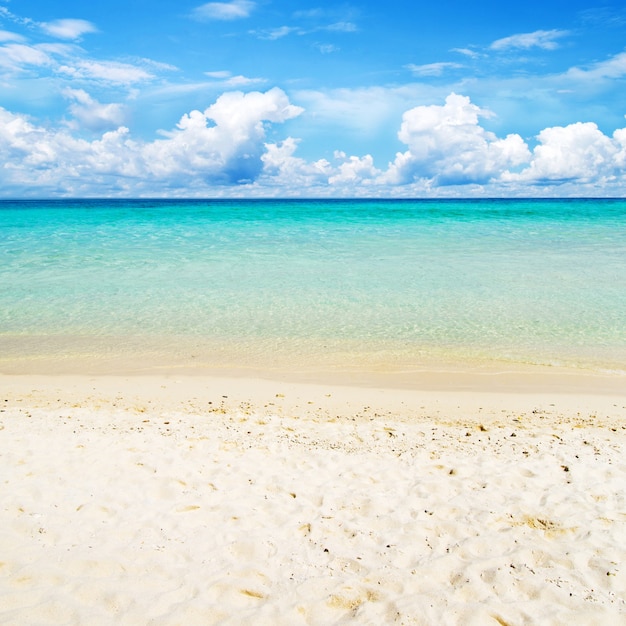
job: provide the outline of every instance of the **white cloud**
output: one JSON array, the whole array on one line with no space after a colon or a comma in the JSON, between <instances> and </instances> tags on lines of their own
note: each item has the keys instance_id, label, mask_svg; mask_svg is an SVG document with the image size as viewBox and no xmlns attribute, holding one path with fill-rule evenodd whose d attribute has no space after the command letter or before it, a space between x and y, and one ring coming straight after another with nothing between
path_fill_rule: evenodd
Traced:
<instances>
[{"instance_id":1,"label":"white cloud","mask_svg":"<svg viewBox=\"0 0 626 626\"><path fill-rule=\"evenodd\" d=\"M263 78L254 78L248 77L241 75L232 76L225 81L225 86L229 88L249 86L252 85L265 83L268 81Z\"/></svg>"},{"instance_id":2,"label":"white cloud","mask_svg":"<svg viewBox=\"0 0 626 626\"><path fill-rule=\"evenodd\" d=\"M251 30L250 33L256 35L259 39L268 40L277 40L292 34L300 36L308 35L321 32L342 33L352 33L358 31L358 27L353 22L345 21L339 21L327 25L304 28L297 26L290 26L284 25L276 28L261 30ZM316 44L315 46L323 52L332 52L339 49L331 44Z\"/></svg>"},{"instance_id":3,"label":"white cloud","mask_svg":"<svg viewBox=\"0 0 626 626\"><path fill-rule=\"evenodd\" d=\"M90 33L97 32L97 28L92 23L85 20L77 19L60 19L49 22L41 23L40 26L43 31L52 36L62 39L69 39L74 40L79 39L82 35Z\"/></svg>"},{"instance_id":4,"label":"white cloud","mask_svg":"<svg viewBox=\"0 0 626 626\"><path fill-rule=\"evenodd\" d=\"M369 184L382 173L374 165L373 157L368 154L362 157L351 156L340 165L337 173L329 178L329 184L343 184L348 183L353 185L358 184Z\"/></svg>"},{"instance_id":5,"label":"white cloud","mask_svg":"<svg viewBox=\"0 0 626 626\"><path fill-rule=\"evenodd\" d=\"M275 144L266 144L266 151L262 158L264 169L254 189L275 189L286 195L293 196L310 194L315 195L344 195L353 196L364 195L364 189L376 191L381 173L374 165L373 157L369 154L362 157L352 156L348 157L341 151L335 151L334 158L341 162L335 166L325 159L309 162L294 155L300 140L289 137L283 141Z\"/></svg>"},{"instance_id":6,"label":"white cloud","mask_svg":"<svg viewBox=\"0 0 626 626\"><path fill-rule=\"evenodd\" d=\"M82 52L75 44L59 43L43 43L37 45L36 48L47 54L68 58L73 57Z\"/></svg>"},{"instance_id":7,"label":"white cloud","mask_svg":"<svg viewBox=\"0 0 626 626\"><path fill-rule=\"evenodd\" d=\"M0 30L0 42L5 42L10 41L21 42L25 40L25 38L18 34L8 31L4 30Z\"/></svg>"},{"instance_id":8,"label":"white cloud","mask_svg":"<svg viewBox=\"0 0 626 626\"><path fill-rule=\"evenodd\" d=\"M274 88L264 93L258 92L252 92L245 94L241 92L231 92L223 94L218 100L205 111L205 116L219 125L233 129L243 124L247 127L253 127L260 131L262 126L260 121L283 122L301 114L302 108L291 104L286 94L280 88Z\"/></svg>"},{"instance_id":9,"label":"white cloud","mask_svg":"<svg viewBox=\"0 0 626 626\"><path fill-rule=\"evenodd\" d=\"M69 107L69 111L76 120L68 125L73 128L86 128L93 131L102 131L112 129L116 129L124 123L126 118L126 112L123 105L116 103L102 104L93 98L83 90L67 88L63 93L66 98L72 101Z\"/></svg>"},{"instance_id":10,"label":"white cloud","mask_svg":"<svg viewBox=\"0 0 626 626\"><path fill-rule=\"evenodd\" d=\"M273 41L280 39L293 33L303 34L302 30L296 27L285 26L281 26L276 28L258 31L254 30L250 31L250 34L256 35L260 39L264 40Z\"/></svg>"},{"instance_id":11,"label":"white cloud","mask_svg":"<svg viewBox=\"0 0 626 626\"><path fill-rule=\"evenodd\" d=\"M0 67L14 71L19 71L29 66L36 67L43 67L53 65L53 60L46 52L39 47L16 43L10 43L0 47Z\"/></svg>"},{"instance_id":12,"label":"white cloud","mask_svg":"<svg viewBox=\"0 0 626 626\"><path fill-rule=\"evenodd\" d=\"M0 16L4 17L5 19L14 23L28 27L38 24L33 20L29 18L24 18L12 13L5 6L0 6Z\"/></svg>"},{"instance_id":13,"label":"white cloud","mask_svg":"<svg viewBox=\"0 0 626 626\"><path fill-rule=\"evenodd\" d=\"M232 75L230 71L226 70L220 70L218 71L209 71L205 72L205 75L211 78L216 79L218 80L227 79Z\"/></svg>"},{"instance_id":14,"label":"white cloud","mask_svg":"<svg viewBox=\"0 0 626 626\"><path fill-rule=\"evenodd\" d=\"M451 49L452 52L456 52L470 58L477 58L481 56L481 54L471 49L467 48L455 48Z\"/></svg>"},{"instance_id":15,"label":"white cloud","mask_svg":"<svg viewBox=\"0 0 626 626\"><path fill-rule=\"evenodd\" d=\"M91 142L76 138L65 130L51 130L36 126L25 117L0 109L0 161L6 165L0 169L0 188L8 189L16 187L54 188L57 192L73 193L77 182L89 188L91 193L106 193L109 188L115 189L122 181L131 181L134 189L149 185L153 190L172 186L189 189L198 186L206 189L208 185L234 185L255 180L260 175L264 162L266 124L284 122L300 114L302 109L291 104L283 91L275 88L264 93L254 92L245 94L238 92L225 93L203 112L193 111L183 116L175 129L161 139L146 143L132 140L126 127L102 134L100 139ZM114 118L117 112L98 103L83 91L75 90L67 94L86 115Z\"/></svg>"},{"instance_id":16,"label":"white cloud","mask_svg":"<svg viewBox=\"0 0 626 626\"><path fill-rule=\"evenodd\" d=\"M41 127L25 116L0 110L0 188L5 195L20 193L91 195L243 195L412 196L586 194L623 195L626 188L626 128L621 128L608 137L590 122L541 130L532 153L518 134L501 138L482 127L481 120L492 115L462 95L450 94L442 105L416 106L404 112L397 137L407 146L382 172L371 155L349 156L337 145L332 162L322 159L309 161L296 155L300 139L267 140L268 126L289 121L302 113L279 88L263 92L232 92L221 95L211 106L184 114L175 128L154 141L134 140L128 128L121 125L91 141L79 137L82 128L101 131L124 122L124 110L120 104L102 104L82 89L69 89L64 92L74 119L59 129Z\"/></svg>"},{"instance_id":17,"label":"white cloud","mask_svg":"<svg viewBox=\"0 0 626 626\"><path fill-rule=\"evenodd\" d=\"M216 102L203 112L194 111L182 117L175 130L164 140L158 140L146 146L144 152L145 163L153 176L172 175L189 177L190 173L214 184L238 184L252 181L259 175L263 164L261 158L264 151L265 123L281 123L300 114L302 109L291 104L282 89L274 88L264 93L258 92L228 92L219 97Z\"/></svg>"},{"instance_id":18,"label":"white cloud","mask_svg":"<svg viewBox=\"0 0 626 626\"><path fill-rule=\"evenodd\" d=\"M28 72L42 78L52 75L57 79L68 79L72 81L89 81L111 86L128 86L152 80L156 77L152 70L171 71L178 69L173 66L142 58L137 65L112 61L99 61L83 58L83 50L74 44L57 42L32 45L10 42L0 46L0 70L4 70L5 75L17 75ZM233 84L245 84L241 81Z\"/></svg>"},{"instance_id":19,"label":"white cloud","mask_svg":"<svg viewBox=\"0 0 626 626\"><path fill-rule=\"evenodd\" d=\"M620 172L626 174L626 127L621 129L617 129L613 134L613 142L617 150L616 154L614 156L614 165L617 171L618 177Z\"/></svg>"},{"instance_id":20,"label":"white cloud","mask_svg":"<svg viewBox=\"0 0 626 626\"><path fill-rule=\"evenodd\" d=\"M594 64L585 69L575 67L569 69L565 75L566 78L571 80L592 82L604 79L617 79L626 76L626 52L622 52L606 60Z\"/></svg>"},{"instance_id":21,"label":"white cloud","mask_svg":"<svg viewBox=\"0 0 626 626\"><path fill-rule=\"evenodd\" d=\"M152 60L148 58L142 57L139 61L145 66L151 67L156 70L165 71L179 71L179 68L177 66L167 63Z\"/></svg>"},{"instance_id":22,"label":"white cloud","mask_svg":"<svg viewBox=\"0 0 626 626\"><path fill-rule=\"evenodd\" d=\"M252 78L241 75L235 75L234 77L230 71L223 70L221 71L213 71L205 72L205 76L220 82L216 83L222 87L229 88L238 88L267 82L267 80L263 78Z\"/></svg>"},{"instance_id":23,"label":"white cloud","mask_svg":"<svg viewBox=\"0 0 626 626\"><path fill-rule=\"evenodd\" d=\"M73 65L67 64L59 67L58 72L66 75L74 79L92 79L120 85L129 85L134 83L146 81L154 78L153 74L140 67L124 63L104 61L78 60Z\"/></svg>"},{"instance_id":24,"label":"white cloud","mask_svg":"<svg viewBox=\"0 0 626 626\"><path fill-rule=\"evenodd\" d=\"M0 155L4 164L3 170L10 175L17 170L27 171L31 168L48 163L53 163L56 155L53 143L49 141L45 130L32 125L25 116L15 115L0 107ZM22 179L18 179L18 182L27 182Z\"/></svg>"},{"instance_id":25,"label":"white cloud","mask_svg":"<svg viewBox=\"0 0 626 626\"><path fill-rule=\"evenodd\" d=\"M294 156L299 140L289 137L277 144L266 144L266 152L262 157L265 169L272 174L277 174L281 169L290 170L292 173L306 166L305 160Z\"/></svg>"},{"instance_id":26,"label":"white cloud","mask_svg":"<svg viewBox=\"0 0 626 626\"><path fill-rule=\"evenodd\" d=\"M530 154L526 145L519 135L509 135L504 139L500 139L480 126L478 117L489 117L490 113L471 103L469 97L453 94L448 96L444 105L418 106L404 113L398 138L410 148L405 152L397 154L386 175L388 181L399 184L405 184L421 179L432 179L437 185L477 183L485 183L498 176L508 168L517 166L528 161Z\"/></svg>"},{"instance_id":27,"label":"white cloud","mask_svg":"<svg viewBox=\"0 0 626 626\"><path fill-rule=\"evenodd\" d=\"M418 76L440 76L444 71L449 70L459 69L463 68L463 65L452 62L440 62L421 65L409 64L405 66L408 69L414 74Z\"/></svg>"},{"instance_id":28,"label":"white cloud","mask_svg":"<svg viewBox=\"0 0 626 626\"><path fill-rule=\"evenodd\" d=\"M196 19L203 20L220 20L227 21L244 18L248 17L256 6L255 3L249 0L233 0L230 2L210 2L195 8L192 14Z\"/></svg>"},{"instance_id":29,"label":"white cloud","mask_svg":"<svg viewBox=\"0 0 626 626\"><path fill-rule=\"evenodd\" d=\"M596 124L591 122L583 123L578 122L564 127L553 127L542 130L538 136L539 145L534 148L531 165L517 175L507 175L510 180L559 183L573 181L584 183L596 182L603 179L609 179L619 174L619 170L623 168L626 158L625 129L616 130L612 139L599 130Z\"/></svg>"},{"instance_id":30,"label":"white cloud","mask_svg":"<svg viewBox=\"0 0 626 626\"><path fill-rule=\"evenodd\" d=\"M558 44L556 40L569 34L568 31L558 30L540 30L529 33L517 34L494 41L490 47L493 50L501 51L511 49L523 49L538 48L546 50L552 50L558 48Z\"/></svg>"},{"instance_id":31,"label":"white cloud","mask_svg":"<svg viewBox=\"0 0 626 626\"><path fill-rule=\"evenodd\" d=\"M80 19L59 19L48 22L38 22L30 18L25 18L15 14L10 11L5 7L0 7L0 15L12 22L31 29L38 29L51 36L63 39L69 39L73 40L78 39L84 34L97 32L96 26L92 23L88 21Z\"/></svg>"},{"instance_id":32,"label":"white cloud","mask_svg":"<svg viewBox=\"0 0 626 626\"><path fill-rule=\"evenodd\" d=\"M263 164L263 173L258 182L269 186L292 190L302 190L315 186L326 185L329 177L333 171L329 163L324 159L311 163L299 157L294 156L299 140L289 137L283 141L275 144L265 144L266 151L261 157Z\"/></svg>"}]
</instances>

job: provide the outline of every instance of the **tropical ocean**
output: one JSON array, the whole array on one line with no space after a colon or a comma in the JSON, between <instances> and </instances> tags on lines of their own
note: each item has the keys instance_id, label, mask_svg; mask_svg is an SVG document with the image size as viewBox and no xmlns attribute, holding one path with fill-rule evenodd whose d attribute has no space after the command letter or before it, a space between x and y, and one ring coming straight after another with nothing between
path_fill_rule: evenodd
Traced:
<instances>
[{"instance_id":1,"label":"tropical ocean","mask_svg":"<svg viewBox=\"0 0 626 626\"><path fill-rule=\"evenodd\" d=\"M0 201L0 372L115 369L121 365L132 371L153 371L166 368L218 368L246 370L371 370L410 371L439 363L560 365L597 371L626 372L626 200L569 199L557 200L41 200Z\"/></svg>"}]
</instances>

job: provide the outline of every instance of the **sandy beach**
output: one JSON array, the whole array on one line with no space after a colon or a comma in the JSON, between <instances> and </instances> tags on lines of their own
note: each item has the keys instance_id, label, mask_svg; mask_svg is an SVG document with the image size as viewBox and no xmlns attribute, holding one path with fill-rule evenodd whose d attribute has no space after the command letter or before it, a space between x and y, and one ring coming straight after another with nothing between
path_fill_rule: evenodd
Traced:
<instances>
[{"instance_id":1,"label":"sandy beach","mask_svg":"<svg viewBox=\"0 0 626 626\"><path fill-rule=\"evenodd\" d=\"M0 474L2 478L0 513L0 624L511 624L626 624L626 398L617 377L563 392L515 390L503 383L490 390L392 389L171 374L167 376L0 376Z\"/></svg>"}]
</instances>

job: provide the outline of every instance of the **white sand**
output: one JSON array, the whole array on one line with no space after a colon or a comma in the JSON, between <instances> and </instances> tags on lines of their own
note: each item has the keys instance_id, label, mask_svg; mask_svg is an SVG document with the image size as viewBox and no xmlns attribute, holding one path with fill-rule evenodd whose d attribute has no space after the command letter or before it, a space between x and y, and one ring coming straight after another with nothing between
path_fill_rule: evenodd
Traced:
<instances>
[{"instance_id":1,"label":"white sand","mask_svg":"<svg viewBox=\"0 0 626 626\"><path fill-rule=\"evenodd\" d=\"M545 393L394 391L209 378L3 377L0 385L0 624L25 624L199 624L408 624L626 624L626 393L588 395Z\"/></svg>"}]
</instances>

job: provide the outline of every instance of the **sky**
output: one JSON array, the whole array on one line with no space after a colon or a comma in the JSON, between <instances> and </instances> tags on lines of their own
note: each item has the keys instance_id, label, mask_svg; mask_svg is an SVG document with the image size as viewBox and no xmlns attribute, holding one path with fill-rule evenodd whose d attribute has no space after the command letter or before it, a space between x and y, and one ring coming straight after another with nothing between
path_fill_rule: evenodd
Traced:
<instances>
[{"instance_id":1,"label":"sky","mask_svg":"<svg viewBox=\"0 0 626 626\"><path fill-rule=\"evenodd\" d=\"M508 5L490 0L430 2L356 0L348 2L265 0L233 0L203 3L195 0L110 0L91 3L75 0L0 0L0 197L515 197L626 196L626 5L613 0L528 0Z\"/></svg>"}]
</instances>

